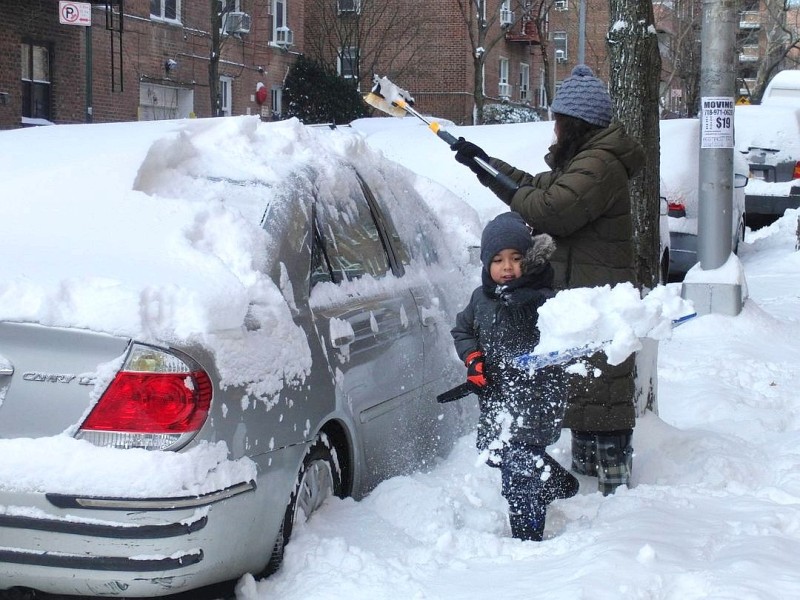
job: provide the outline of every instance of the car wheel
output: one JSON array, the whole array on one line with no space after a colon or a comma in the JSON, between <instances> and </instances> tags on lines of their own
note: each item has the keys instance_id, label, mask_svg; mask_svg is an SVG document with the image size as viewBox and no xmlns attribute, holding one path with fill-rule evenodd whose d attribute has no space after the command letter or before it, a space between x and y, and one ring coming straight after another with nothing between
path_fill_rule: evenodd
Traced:
<instances>
[{"instance_id":1,"label":"car wheel","mask_svg":"<svg viewBox=\"0 0 800 600\"><path fill-rule=\"evenodd\" d=\"M285 547L290 540L294 524L308 520L313 513L320 508L327 498L333 496L342 497L343 491L341 470L336 456L336 452L325 434L321 435L307 452L285 512L282 524L267 565L261 575L267 576L277 571L282 562Z\"/></svg>"},{"instance_id":2,"label":"car wheel","mask_svg":"<svg viewBox=\"0 0 800 600\"><path fill-rule=\"evenodd\" d=\"M743 220L737 229L737 235L735 240L734 245L733 253L738 255L739 247L740 243L744 241L745 237L745 225Z\"/></svg>"}]
</instances>

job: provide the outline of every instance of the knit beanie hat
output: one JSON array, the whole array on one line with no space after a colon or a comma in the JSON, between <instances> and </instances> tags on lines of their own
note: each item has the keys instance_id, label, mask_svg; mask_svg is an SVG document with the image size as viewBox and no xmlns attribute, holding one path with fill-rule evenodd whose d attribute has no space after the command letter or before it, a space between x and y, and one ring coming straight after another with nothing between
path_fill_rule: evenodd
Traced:
<instances>
[{"instance_id":1,"label":"knit beanie hat","mask_svg":"<svg viewBox=\"0 0 800 600\"><path fill-rule=\"evenodd\" d=\"M517 250L524 255L533 244L533 239L530 231L526 223L518 213L511 211L500 214L487 224L482 233L480 258L484 268L488 271L493 257L501 251L509 248Z\"/></svg>"},{"instance_id":2,"label":"knit beanie hat","mask_svg":"<svg viewBox=\"0 0 800 600\"><path fill-rule=\"evenodd\" d=\"M613 114L612 101L606 86L599 78L595 77L591 69L585 65L577 65L572 71L571 75L564 79L551 106L552 112L574 117L600 127L609 127Z\"/></svg>"}]
</instances>

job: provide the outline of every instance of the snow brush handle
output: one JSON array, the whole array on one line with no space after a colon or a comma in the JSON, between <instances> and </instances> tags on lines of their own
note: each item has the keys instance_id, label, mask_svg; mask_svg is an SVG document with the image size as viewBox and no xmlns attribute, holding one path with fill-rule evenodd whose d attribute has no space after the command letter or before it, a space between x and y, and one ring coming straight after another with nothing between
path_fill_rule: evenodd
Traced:
<instances>
[{"instance_id":1,"label":"snow brush handle","mask_svg":"<svg viewBox=\"0 0 800 600\"><path fill-rule=\"evenodd\" d=\"M482 159L475 157L474 159L476 163L504 187L510 190L517 190L518 184L504 174L500 172ZM430 122L429 127L433 132L451 146L459 140L456 137L441 128L439 124L435 122Z\"/></svg>"}]
</instances>

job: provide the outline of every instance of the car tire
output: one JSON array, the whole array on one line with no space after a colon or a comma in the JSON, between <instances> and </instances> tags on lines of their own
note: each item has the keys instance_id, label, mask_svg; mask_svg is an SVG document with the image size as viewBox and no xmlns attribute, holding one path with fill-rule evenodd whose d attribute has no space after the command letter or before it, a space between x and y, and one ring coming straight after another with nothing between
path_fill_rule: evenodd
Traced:
<instances>
[{"instance_id":1,"label":"car tire","mask_svg":"<svg viewBox=\"0 0 800 600\"><path fill-rule=\"evenodd\" d=\"M733 252L734 254L738 255L740 243L744 241L745 237L745 224L743 219L742 224L741 222L737 229L737 234L734 245Z\"/></svg>"},{"instance_id":2,"label":"car tire","mask_svg":"<svg viewBox=\"0 0 800 600\"><path fill-rule=\"evenodd\" d=\"M660 263L659 274L660 279L659 284L666 285L669 281L669 268L670 262L668 250L663 253Z\"/></svg>"},{"instance_id":3,"label":"car tire","mask_svg":"<svg viewBox=\"0 0 800 600\"><path fill-rule=\"evenodd\" d=\"M331 496L343 497L343 490L341 468L337 459L335 450L325 434L321 434L306 453L282 521L281 526L266 567L260 575L268 576L276 572L282 563L285 549L290 540L294 526L298 518L305 522Z\"/></svg>"}]
</instances>

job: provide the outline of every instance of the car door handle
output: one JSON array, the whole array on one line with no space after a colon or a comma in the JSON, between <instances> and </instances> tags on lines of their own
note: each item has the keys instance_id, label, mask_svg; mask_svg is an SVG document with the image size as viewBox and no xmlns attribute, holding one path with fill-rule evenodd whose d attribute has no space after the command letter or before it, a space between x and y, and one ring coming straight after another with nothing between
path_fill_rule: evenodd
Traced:
<instances>
[{"instance_id":1,"label":"car door handle","mask_svg":"<svg viewBox=\"0 0 800 600\"><path fill-rule=\"evenodd\" d=\"M340 348L347 345L351 344L355 339L355 334L349 334L337 337L332 339L331 343L334 348Z\"/></svg>"}]
</instances>

